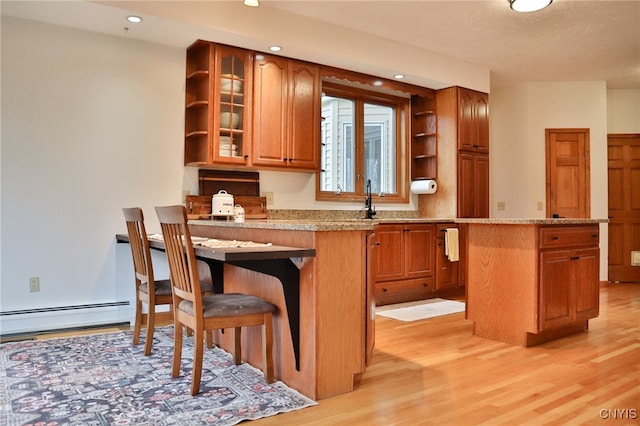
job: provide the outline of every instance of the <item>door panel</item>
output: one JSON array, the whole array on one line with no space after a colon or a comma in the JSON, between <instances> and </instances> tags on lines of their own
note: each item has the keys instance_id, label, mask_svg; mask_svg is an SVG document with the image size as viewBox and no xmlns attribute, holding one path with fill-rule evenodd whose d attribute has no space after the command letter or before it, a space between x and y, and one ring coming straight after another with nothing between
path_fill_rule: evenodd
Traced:
<instances>
[{"instance_id":1,"label":"door panel","mask_svg":"<svg viewBox=\"0 0 640 426\"><path fill-rule=\"evenodd\" d=\"M640 266L632 266L632 252L640 252L640 134L609 134L608 139L608 202L609 230L608 251L609 255L608 266L608 281L640 282Z\"/></svg>"},{"instance_id":2,"label":"door panel","mask_svg":"<svg viewBox=\"0 0 640 426\"><path fill-rule=\"evenodd\" d=\"M547 217L590 218L590 172L589 149L589 129L546 129L546 157Z\"/></svg>"}]
</instances>

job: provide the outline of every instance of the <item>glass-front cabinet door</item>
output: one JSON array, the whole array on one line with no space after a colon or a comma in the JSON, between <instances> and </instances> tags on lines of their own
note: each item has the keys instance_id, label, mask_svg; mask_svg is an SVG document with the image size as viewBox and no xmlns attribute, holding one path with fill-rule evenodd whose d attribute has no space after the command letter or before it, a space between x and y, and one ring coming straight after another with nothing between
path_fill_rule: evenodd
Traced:
<instances>
[{"instance_id":1,"label":"glass-front cabinet door","mask_svg":"<svg viewBox=\"0 0 640 426\"><path fill-rule=\"evenodd\" d=\"M216 70L213 85L213 97L215 101L215 106L213 114L213 133L212 156L213 163L226 163L247 165L250 161L251 145L251 112L250 97L252 90L252 56L250 52L245 50L216 44Z\"/></svg>"}]
</instances>

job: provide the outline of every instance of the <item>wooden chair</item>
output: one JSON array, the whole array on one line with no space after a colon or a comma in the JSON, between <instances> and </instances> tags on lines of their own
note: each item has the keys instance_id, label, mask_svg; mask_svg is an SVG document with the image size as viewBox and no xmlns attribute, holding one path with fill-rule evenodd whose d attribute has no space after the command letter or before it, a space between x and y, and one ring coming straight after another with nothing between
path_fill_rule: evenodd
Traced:
<instances>
[{"instance_id":1,"label":"wooden chair","mask_svg":"<svg viewBox=\"0 0 640 426\"><path fill-rule=\"evenodd\" d=\"M234 330L234 361L236 365L241 364L241 327L257 325L262 325L263 333L263 370L266 381L271 384L274 380L272 350L273 338L272 314L278 309L272 304L258 297L239 293L230 293L207 295L201 296L198 269L195 264L195 253L187 224L186 208L179 206L155 207L161 226L168 260L173 293L174 322L175 326L172 377L179 377L182 348L182 328L185 326L194 330L194 347L191 395L199 393L202 370L203 352L203 340L206 332L208 336L212 330L228 328Z\"/></svg>"},{"instance_id":2,"label":"wooden chair","mask_svg":"<svg viewBox=\"0 0 640 426\"><path fill-rule=\"evenodd\" d=\"M138 345L142 323L146 322L146 335L144 351L144 355L151 354L156 318L156 312L155 307L159 305L169 305L173 303L170 279L160 280L155 280L154 275L149 243L145 227L143 211L139 208L123 208L132 253L134 270L136 299L133 345ZM211 283L203 283L202 291L212 293L214 288ZM142 312L142 303L147 304L147 315ZM173 316L172 308L167 315Z\"/></svg>"}]
</instances>

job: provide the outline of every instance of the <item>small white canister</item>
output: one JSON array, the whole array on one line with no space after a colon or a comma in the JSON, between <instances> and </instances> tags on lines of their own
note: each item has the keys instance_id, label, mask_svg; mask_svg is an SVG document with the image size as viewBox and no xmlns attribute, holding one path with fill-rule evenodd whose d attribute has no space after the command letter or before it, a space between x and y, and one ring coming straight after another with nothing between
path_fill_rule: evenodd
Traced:
<instances>
[{"instance_id":1,"label":"small white canister","mask_svg":"<svg viewBox=\"0 0 640 426\"><path fill-rule=\"evenodd\" d=\"M225 190L220 190L217 194L212 195L212 215L217 216L230 216L234 215L234 203L233 196L229 194Z\"/></svg>"},{"instance_id":2,"label":"small white canister","mask_svg":"<svg viewBox=\"0 0 640 426\"><path fill-rule=\"evenodd\" d=\"M245 220L245 212L244 208L240 205L236 204L234 208L234 222L243 223Z\"/></svg>"}]
</instances>

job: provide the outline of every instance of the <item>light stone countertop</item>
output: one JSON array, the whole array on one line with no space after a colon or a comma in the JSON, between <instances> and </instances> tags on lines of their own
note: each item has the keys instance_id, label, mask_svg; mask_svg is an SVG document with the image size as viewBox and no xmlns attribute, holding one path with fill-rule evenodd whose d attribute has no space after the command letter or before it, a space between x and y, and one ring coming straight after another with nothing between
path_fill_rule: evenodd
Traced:
<instances>
[{"instance_id":1,"label":"light stone countertop","mask_svg":"<svg viewBox=\"0 0 640 426\"><path fill-rule=\"evenodd\" d=\"M372 230L380 224L386 223L390 224L415 223L453 223L453 219L417 218L388 218L386 219L348 219L326 220L289 220L285 219L279 220L270 219L264 220L247 220L243 223L221 220L191 220L187 223L191 225L246 228L261 229L288 230L311 231L337 231Z\"/></svg>"},{"instance_id":2,"label":"light stone countertop","mask_svg":"<svg viewBox=\"0 0 640 426\"><path fill-rule=\"evenodd\" d=\"M592 219L570 218L458 218L454 220L456 223L473 224L489 224L512 225L574 225L584 225L591 224L608 223L608 219Z\"/></svg>"},{"instance_id":3,"label":"light stone countertop","mask_svg":"<svg viewBox=\"0 0 640 426\"><path fill-rule=\"evenodd\" d=\"M314 231L335 231L372 230L380 224L458 223L463 224L499 224L510 225L514 224L527 225L558 225L606 223L609 219L578 219L560 218L556 219L538 218L428 218L418 217L417 211L378 211L373 219L363 219L365 212L361 210L269 210L269 219L248 219L242 223L234 222L232 216L228 220L224 218L189 220L190 225L260 229Z\"/></svg>"}]
</instances>

